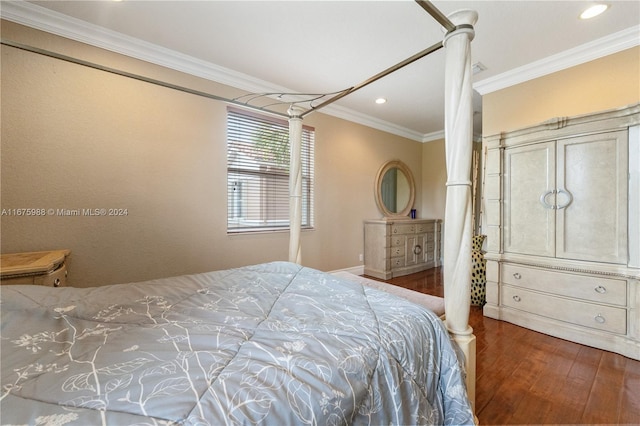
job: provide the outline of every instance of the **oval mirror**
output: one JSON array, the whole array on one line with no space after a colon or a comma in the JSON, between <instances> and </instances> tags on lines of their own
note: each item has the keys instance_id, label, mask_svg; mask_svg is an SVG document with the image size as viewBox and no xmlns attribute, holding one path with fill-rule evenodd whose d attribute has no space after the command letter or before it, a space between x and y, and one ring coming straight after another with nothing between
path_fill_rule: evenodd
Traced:
<instances>
[{"instance_id":1,"label":"oval mirror","mask_svg":"<svg viewBox=\"0 0 640 426\"><path fill-rule=\"evenodd\" d=\"M410 169L403 162L396 160L385 163L378 172L375 183L375 197L377 205L385 217L395 217L408 216L413 206L415 195L415 183Z\"/></svg>"}]
</instances>

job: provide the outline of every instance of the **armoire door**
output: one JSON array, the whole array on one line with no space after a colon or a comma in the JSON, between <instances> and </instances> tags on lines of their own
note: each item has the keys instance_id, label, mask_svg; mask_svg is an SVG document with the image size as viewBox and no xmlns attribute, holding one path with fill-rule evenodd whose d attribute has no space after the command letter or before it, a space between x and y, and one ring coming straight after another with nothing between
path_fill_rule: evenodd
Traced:
<instances>
[{"instance_id":1,"label":"armoire door","mask_svg":"<svg viewBox=\"0 0 640 426\"><path fill-rule=\"evenodd\" d=\"M552 207L554 202L556 160L555 142L541 143L505 149L504 154L504 167L503 184L504 188L503 209L503 248L505 252L554 257L555 253L555 211Z\"/></svg>"},{"instance_id":2,"label":"armoire door","mask_svg":"<svg viewBox=\"0 0 640 426\"><path fill-rule=\"evenodd\" d=\"M556 249L556 257L561 258L623 264L627 264L627 208L628 186L628 131L619 131L571 138L557 141L556 224L557 228Z\"/></svg>"}]
</instances>

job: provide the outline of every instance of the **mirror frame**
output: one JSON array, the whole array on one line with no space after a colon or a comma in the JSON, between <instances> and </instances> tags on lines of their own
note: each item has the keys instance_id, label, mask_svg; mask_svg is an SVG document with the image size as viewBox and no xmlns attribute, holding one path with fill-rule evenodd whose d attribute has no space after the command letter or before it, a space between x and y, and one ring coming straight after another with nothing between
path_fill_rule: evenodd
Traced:
<instances>
[{"instance_id":1,"label":"mirror frame","mask_svg":"<svg viewBox=\"0 0 640 426\"><path fill-rule=\"evenodd\" d=\"M412 172L407 165L398 160L392 160L383 164L379 170L376 177L374 190L375 192L375 200L378 207L385 217L394 218L407 217L413 207L415 199L415 183ZM409 200L406 206L403 210L397 212L393 212L387 209L383 202L381 189L382 185L382 181L387 171L394 168L396 168L404 173L409 185Z\"/></svg>"}]
</instances>

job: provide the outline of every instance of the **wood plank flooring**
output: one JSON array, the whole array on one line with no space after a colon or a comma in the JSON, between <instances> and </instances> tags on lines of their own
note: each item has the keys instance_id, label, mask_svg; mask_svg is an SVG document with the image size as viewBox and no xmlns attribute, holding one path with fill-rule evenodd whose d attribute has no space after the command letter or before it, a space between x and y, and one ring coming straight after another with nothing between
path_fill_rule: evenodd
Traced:
<instances>
[{"instance_id":1,"label":"wood plank flooring","mask_svg":"<svg viewBox=\"0 0 640 426\"><path fill-rule=\"evenodd\" d=\"M470 321L477 339L477 354L476 413L481 425L534 424L619 424L640 425L640 362L612 353L552 337L505 322L483 317L482 308L471 306ZM436 268L406 276L392 279L386 282L432 295L443 296L442 268Z\"/></svg>"}]
</instances>

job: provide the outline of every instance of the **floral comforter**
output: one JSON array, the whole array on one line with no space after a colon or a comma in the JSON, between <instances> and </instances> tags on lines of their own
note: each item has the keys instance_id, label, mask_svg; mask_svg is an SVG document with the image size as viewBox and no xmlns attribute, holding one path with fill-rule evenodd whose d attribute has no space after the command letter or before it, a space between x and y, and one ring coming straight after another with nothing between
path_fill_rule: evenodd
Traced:
<instances>
[{"instance_id":1,"label":"floral comforter","mask_svg":"<svg viewBox=\"0 0 640 426\"><path fill-rule=\"evenodd\" d=\"M135 283L91 288L54 288L39 286L5 286L1 288L1 423L39 425L205 425L250 424L289 425L312 424L385 424L406 425L429 424L473 424L473 419L457 357L441 320L424 308L387 293L292 263L276 262L235 269Z\"/></svg>"}]
</instances>

